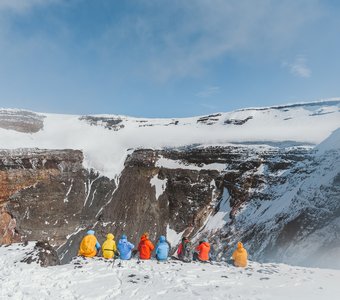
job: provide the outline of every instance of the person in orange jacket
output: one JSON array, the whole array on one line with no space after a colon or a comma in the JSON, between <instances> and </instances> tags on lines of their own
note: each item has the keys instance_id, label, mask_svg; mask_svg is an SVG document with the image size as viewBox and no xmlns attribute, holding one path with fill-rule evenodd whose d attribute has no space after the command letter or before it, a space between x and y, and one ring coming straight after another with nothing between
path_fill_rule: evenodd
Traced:
<instances>
[{"instance_id":1,"label":"person in orange jacket","mask_svg":"<svg viewBox=\"0 0 340 300\"><path fill-rule=\"evenodd\" d=\"M87 235L82 239L78 253L79 256L88 257L94 257L100 249L101 248L99 243L94 235L95 232L92 230L88 230L87 233Z\"/></svg>"},{"instance_id":2,"label":"person in orange jacket","mask_svg":"<svg viewBox=\"0 0 340 300\"><path fill-rule=\"evenodd\" d=\"M154 245L153 244L149 239L148 233L144 233L141 238L140 241L139 246L138 244L139 258L142 259L147 260L151 258L151 254L154 249Z\"/></svg>"},{"instance_id":3,"label":"person in orange jacket","mask_svg":"<svg viewBox=\"0 0 340 300\"><path fill-rule=\"evenodd\" d=\"M239 267L246 267L247 265L247 252L242 243L238 241L237 248L234 252L233 251L232 258L234 266Z\"/></svg>"},{"instance_id":4,"label":"person in orange jacket","mask_svg":"<svg viewBox=\"0 0 340 300\"><path fill-rule=\"evenodd\" d=\"M204 262L208 261L210 258L209 254L210 252L210 245L207 239L206 238L202 240L196 248L195 251L193 259L194 261L198 260Z\"/></svg>"}]
</instances>

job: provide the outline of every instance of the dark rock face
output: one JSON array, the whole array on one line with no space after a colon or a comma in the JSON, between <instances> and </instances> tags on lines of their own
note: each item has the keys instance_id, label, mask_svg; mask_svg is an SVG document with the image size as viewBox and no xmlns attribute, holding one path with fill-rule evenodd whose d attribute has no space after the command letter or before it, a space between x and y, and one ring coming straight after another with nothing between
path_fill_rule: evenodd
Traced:
<instances>
[{"instance_id":1,"label":"dark rock face","mask_svg":"<svg viewBox=\"0 0 340 300\"><path fill-rule=\"evenodd\" d=\"M127 231L137 243L138 239L144 231L149 231L151 238L155 239L161 234L166 234L166 228L167 224L178 231L182 231L188 228L202 223L200 215L202 210L212 202L212 188L210 185L212 178L218 176L218 172L183 170L179 169L175 170L156 167L155 164L159 156L168 152L148 150L138 150L128 157L125 164L125 168L120 178L118 188L114 195L114 200L107 205L102 215L102 221L105 223L114 220L113 225L108 225L106 229L113 230L119 234ZM155 194L155 188L151 186L150 181L155 175L158 179L167 179L167 185L163 194L157 200ZM111 212L116 212L113 216Z\"/></svg>"},{"instance_id":2,"label":"dark rock face","mask_svg":"<svg viewBox=\"0 0 340 300\"><path fill-rule=\"evenodd\" d=\"M68 150L48 151L32 149L25 149L27 150L0 151L0 184L1 188L0 201L0 208L2 220L6 220L4 225L0 230L1 235L0 243L6 243L16 241L19 239L37 240L50 238L52 235L54 239L58 240L63 227L69 226L64 219L58 214L63 214L65 207L59 203L63 200L72 179L83 188L83 184L82 155L81 151ZM49 224L54 224L54 232L47 230ZM74 209L73 213L77 213L77 208L70 204L69 206ZM15 229L11 228L13 223L15 223ZM80 187L77 193L81 193Z\"/></svg>"},{"instance_id":3,"label":"dark rock face","mask_svg":"<svg viewBox=\"0 0 340 300\"><path fill-rule=\"evenodd\" d=\"M124 121L123 120L119 118L105 117L85 116L83 116L78 119L81 120L85 121L88 123L92 126L94 126L101 125L110 130L118 131L119 130L125 127L122 123Z\"/></svg>"},{"instance_id":4,"label":"dark rock face","mask_svg":"<svg viewBox=\"0 0 340 300\"><path fill-rule=\"evenodd\" d=\"M215 123L220 120L221 114L214 114L212 115L204 116L198 119L197 122L198 123L209 125L211 125Z\"/></svg>"},{"instance_id":5,"label":"dark rock face","mask_svg":"<svg viewBox=\"0 0 340 300\"><path fill-rule=\"evenodd\" d=\"M27 149L18 151L0 150L0 243L4 244L16 241L37 240L47 240L57 251L62 263L67 262L76 255L80 241L88 229L94 229L99 242L103 242L107 233L112 232L118 239L122 233L127 234L133 243L138 244L141 233L148 231L154 241L169 228L195 239L208 236L212 242L213 256L217 259L229 254L236 242L241 239L248 249L252 259L284 261L292 241L300 241L326 226L337 226L336 219L339 215L339 201L327 202L323 195L339 200L339 175L334 176L333 186L322 186L319 194L311 194L310 199L319 199L310 206L301 201L310 193L310 186L301 184L312 176L323 176L334 160L339 161L338 155L328 158L319 158L323 163L315 159L313 152L304 147L274 148L258 146L254 147L236 145L225 147L189 147L181 149L155 150L137 150L127 157L124 169L118 180L111 180L92 171L85 170L82 166L82 152L73 150L47 150ZM284 193L294 193L290 199L292 210L284 209L269 213L279 203L285 203ZM220 226L211 226L210 220L222 212L224 223ZM337 237L333 236L332 242L336 244ZM325 167L320 169L322 163Z\"/></svg>"},{"instance_id":6,"label":"dark rock face","mask_svg":"<svg viewBox=\"0 0 340 300\"><path fill-rule=\"evenodd\" d=\"M54 249L48 242L49 241L38 241L35 246L33 251L28 253L24 258L22 261L23 262L30 264L33 262L40 264L40 266L44 267L60 265L60 261L57 253Z\"/></svg>"},{"instance_id":7,"label":"dark rock face","mask_svg":"<svg viewBox=\"0 0 340 300\"><path fill-rule=\"evenodd\" d=\"M0 110L0 128L13 130L26 133L35 133L43 129L43 122L44 116L31 112L27 111L17 110Z\"/></svg>"},{"instance_id":8,"label":"dark rock face","mask_svg":"<svg viewBox=\"0 0 340 300\"><path fill-rule=\"evenodd\" d=\"M251 116L248 117L244 119L229 119L224 122L224 124L240 125L242 125L246 123L248 121L254 118Z\"/></svg>"},{"instance_id":9,"label":"dark rock face","mask_svg":"<svg viewBox=\"0 0 340 300\"><path fill-rule=\"evenodd\" d=\"M0 203L1 214L0 243L3 244L17 241L34 240L48 240L52 246L57 247L65 243L68 238L76 231L82 232L87 228L93 227L97 219L96 215L106 201L110 201L113 192L116 187L114 182L105 177L101 177L96 173L90 172L82 168L83 155L81 151L75 150L41 150L28 149L19 151L0 151L0 185L2 185Z\"/></svg>"}]
</instances>

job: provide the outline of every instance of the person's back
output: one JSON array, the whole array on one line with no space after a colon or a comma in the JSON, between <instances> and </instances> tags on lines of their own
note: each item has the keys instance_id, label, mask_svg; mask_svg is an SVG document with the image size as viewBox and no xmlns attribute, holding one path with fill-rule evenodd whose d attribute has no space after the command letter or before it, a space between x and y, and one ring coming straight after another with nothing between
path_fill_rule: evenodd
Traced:
<instances>
[{"instance_id":1,"label":"person's back","mask_svg":"<svg viewBox=\"0 0 340 300\"><path fill-rule=\"evenodd\" d=\"M118 243L118 250L120 254L120 259L124 260L128 260L131 259L132 254L132 250L134 247L134 245L128 241L126 235L122 235L122 236Z\"/></svg>"},{"instance_id":2,"label":"person's back","mask_svg":"<svg viewBox=\"0 0 340 300\"><path fill-rule=\"evenodd\" d=\"M179 246L177 252L178 258L184 262L189 262L192 260L191 245L190 241L185 237L182 238L182 242Z\"/></svg>"},{"instance_id":3,"label":"person's back","mask_svg":"<svg viewBox=\"0 0 340 300\"><path fill-rule=\"evenodd\" d=\"M148 238L148 233L147 235L146 233L142 235L140 242L138 246L139 255L140 259L146 259L146 260L151 258L151 253L154 249L154 245L152 243Z\"/></svg>"},{"instance_id":4,"label":"person's back","mask_svg":"<svg viewBox=\"0 0 340 300\"><path fill-rule=\"evenodd\" d=\"M98 253L96 252L100 249L100 245L94 235L95 232L93 230L89 230L88 229L87 234L82 240L80 244L80 249L79 247L78 255L86 257L93 257Z\"/></svg>"},{"instance_id":5,"label":"person's back","mask_svg":"<svg viewBox=\"0 0 340 300\"><path fill-rule=\"evenodd\" d=\"M238 241L237 248L234 252L232 256L232 258L234 261L234 265L238 267L246 267L247 265L247 252L245 248L244 248L242 243Z\"/></svg>"},{"instance_id":6,"label":"person's back","mask_svg":"<svg viewBox=\"0 0 340 300\"><path fill-rule=\"evenodd\" d=\"M105 242L103 243L102 248L102 253L104 258L109 259L113 258L116 251L117 251L116 244L114 240L114 235L110 233L108 235L107 233L107 238Z\"/></svg>"},{"instance_id":7,"label":"person's back","mask_svg":"<svg viewBox=\"0 0 340 300\"><path fill-rule=\"evenodd\" d=\"M196 250L198 254L198 256L197 256L200 261L208 261L210 257L209 255L210 251L210 245L206 239L205 239L196 247L195 251Z\"/></svg>"},{"instance_id":8,"label":"person's back","mask_svg":"<svg viewBox=\"0 0 340 300\"><path fill-rule=\"evenodd\" d=\"M159 260L165 260L168 258L168 254L170 249L169 250L169 245L164 236L161 236L155 250L156 254L156 258Z\"/></svg>"}]
</instances>

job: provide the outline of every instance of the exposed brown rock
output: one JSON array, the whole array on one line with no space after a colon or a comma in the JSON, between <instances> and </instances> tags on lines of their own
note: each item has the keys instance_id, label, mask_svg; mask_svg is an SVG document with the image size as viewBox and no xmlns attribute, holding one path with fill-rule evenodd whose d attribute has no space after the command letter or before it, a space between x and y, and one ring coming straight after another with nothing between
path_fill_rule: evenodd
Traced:
<instances>
[{"instance_id":1,"label":"exposed brown rock","mask_svg":"<svg viewBox=\"0 0 340 300\"><path fill-rule=\"evenodd\" d=\"M20 110L0 110L0 128L18 131L18 132L31 133L35 133L39 131L43 128L43 122L44 116L32 112Z\"/></svg>"},{"instance_id":2,"label":"exposed brown rock","mask_svg":"<svg viewBox=\"0 0 340 300\"><path fill-rule=\"evenodd\" d=\"M10 214L5 211L3 206L0 206L0 245L3 244L11 244L11 243L20 241L20 237L16 232L15 230L16 226L16 221Z\"/></svg>"},{"instance_id":3,"label":"exposed brown rock","mask_svg":"<svg viewBox=\"0 0 340 300\"><path fill-rule=\"evenodd\" d=\"M136 150L126 160L124 169L118 181L101 176L96 172L85 170L82 165L82 152L72 150L35 150L0 151L0 197L1 205L0 240L2 244L20 240L48 240L51 245L57 249L62 262L66 262L76 255L79 243L86 231L91 228L95 229L99 242L103 242L107 233L112 232L118 238L123 233L127 234L132 242L137 244L142 233L148 231L153 240L166 233L167 226L176 231L192 237L203 229L207 217L218 211L222 196L228 193L231 207L228 224L224 227L209 234L217 256L227 249L218 248L217 245L228 245L238 238L232 230L235 219L244 204L255 199L259 201L269 201L275 196L269 187L284 184L288 179L287 175L277 176L278 172L290 169L292 173L299 172L307 178L309 171L304 172L300 167L293 168L301 161L307 163L311 159L306 149L260 149L238 146L229 147L191 148L160 150ZM253 249L261 248L261 240L267 238L267 233L260 225L246 232L241 231L243 242L252 241ZM176 161L188 166L192 165L193 169L184 168L172 169L158 166L157 162L161 157ZM156 200L156 191L149 181L155 177L166 182L165 191ZM202 167L214 163L224 164L226 169L221 171L205 169L197 170L197 166ZM281 240L289 230L289 225L282 231ZM261 168L266 171L260 173Z\"/></svg>"}]
</instances>

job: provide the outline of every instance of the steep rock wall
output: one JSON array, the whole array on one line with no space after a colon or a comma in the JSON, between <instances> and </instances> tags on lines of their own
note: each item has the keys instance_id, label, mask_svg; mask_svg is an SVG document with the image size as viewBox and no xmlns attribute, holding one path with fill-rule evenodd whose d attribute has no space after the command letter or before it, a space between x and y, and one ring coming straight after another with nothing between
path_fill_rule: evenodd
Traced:
<instances>
[{"instance_id":1,"label":"steep rock wall","mask_svg":"<svg viewBox=\"0 0 340 300\"><path fill-rule=\"evenodd\" d=\"M209 237L213 247L213 256L217 259L228 256L237 240L244 241L251 258L259 260L271 259L278 261L287 259L290 245L300 237L307 237L326 226L333 226L340 209L334 201L332 210L320 195L313 195L322 200L312 215L310 206L303 205L296 195L307 192L300 185L313 174L317 177L329 169L333 158L338 161L338 157L315 159L313 151L305 147L284 148L261 146L232 145L225 147L192 147L180 149L152 150L145 149L137 150L127 157L124 169L119 178L112 180L82 168L82 152L74 150L41 150L33 149L0 151L0 203L1 207L0 244L23 240L48 240L58 251L62 262L67 262L76 254L79 243L87 228L95 228L99 242L103 242L107 233L112 231L117 237L125 232L136 245L143 231L148 231L154 241L160 234L172 235L173 247L183 234L196 241L203 237ZM337 198L339 193L337 176L332 187L327 186L319 192ZM331 212L319 218L324 208ZM292 196L285 199L286 193ZM337 241L334 235L332 242ZM295 202L295 209L291 207Z\"/></svg>"}]
</instances>

